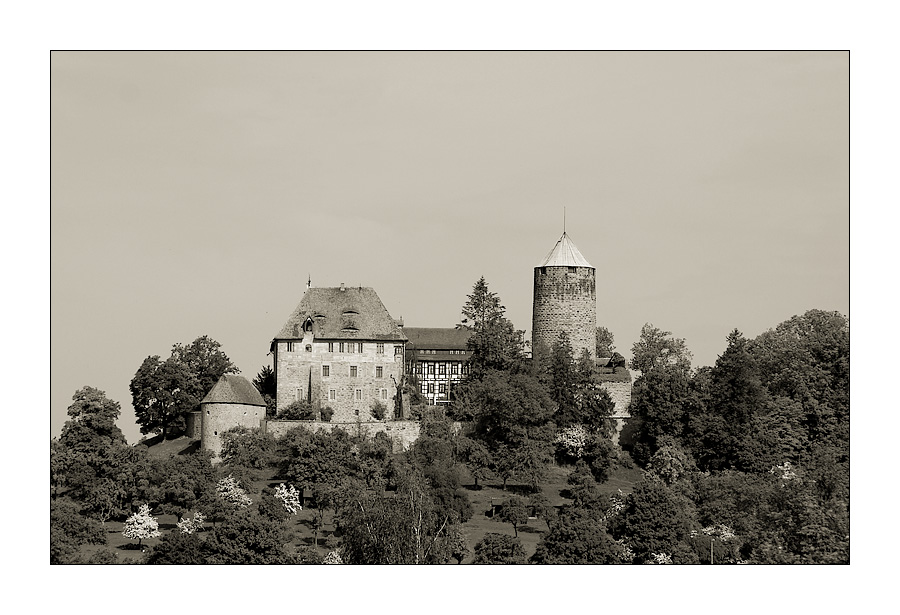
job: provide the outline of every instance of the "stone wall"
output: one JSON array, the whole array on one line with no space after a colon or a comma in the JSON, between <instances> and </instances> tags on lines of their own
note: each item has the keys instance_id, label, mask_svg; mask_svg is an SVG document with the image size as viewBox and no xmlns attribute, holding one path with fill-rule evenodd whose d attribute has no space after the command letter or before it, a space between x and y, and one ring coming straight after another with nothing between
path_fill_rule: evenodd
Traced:
<instances>
[{"instance_id":1,"label":"stone wall","mask_svg":"<svg viewBox=\"0 0 900 615\"><path fill-rule=\"evenodd\" d=\"M189 413L186 418L186 423L185 436L192 439L201 439L202 435L202 416L200 410L196 410Z\"/></svg>"},{"instance_id":2,"label":"stone wall","mask_svg":"<svg viewBox=\"0 0 900 615\"><path fill-rule=\"evenodd\" d=\"M200 405L201 419L201 448L213 452L214 460L218 458L222 447L221 437L224 432L238 426L253 428L258 428L265 417L266 411L265 406L257 406L233 403L208 403Z\"/></svg>"},{"instance_id":3,"label":"stone wall","mask_svg":"<svg viewBox=\"0 0 900 615\"><path fill-rule=\"evenodd\" d=\"M372 421L371 408L376 399L387 407L386 419L393 418L396 392L403 373L402 343L386 341L379 347L377 342L360 340L344 340L345 352L340 352L340 341L331 341L331 351L328 341L314 340L310 332L300 341L294 341L289 351L287 342L278 342L275 355L277 391L276 403L279 411L298 399L309 399L318 407L330 407L335 411L331 421L340 422ZM401 354L395 354L395 346L400 346ZM358 352L358 343L362 343L362 352ZM354 352L349 352L352 343ZM381 376L376 370L381 367Z\"/></svg>"},{"instance_id":4,"label":"stone wall","mask_svg":"<svg viewBox=\"0 0 900 615\"><path fill-rule=\"evenodd\" d=\"M337 423L333 422L265 420L262 424L262 431L277 437L282 436L292 429L299 427L314 432L321 430L329 432L334 429L342 429L352 435L362 435L373 437L378 433L384 433L392 440L394 453L406 450L418 438L420 431L420 424L416 421L377 421Z\"/></svg>"},{"instance_id":5,"label":"stone wall","mask_svg":"<svg viewBox=\"0 0 900 615\"><path fill-rule=\"evenodd\" d=\"M632 382L603 382L601 385L609 394L615 404L615 416L627 416L632 395Z\"/></svg>"},{"instance_id":6,"label":"stone wall","mask_svg":"<svg viewBox=\"0 0 900 615\"><path fill-rule=\"evenodd\" d=\"M574 267L575 272L570 272L568 267L549 267L535 267L534 276L533 299L532 348L536 350L542 347L550 348L558 339L560 332L565 331L569 337L576 359L587 349L593 357L596 350L596 306L595 269L588 267Z\"/></svg>"}]
</instances>

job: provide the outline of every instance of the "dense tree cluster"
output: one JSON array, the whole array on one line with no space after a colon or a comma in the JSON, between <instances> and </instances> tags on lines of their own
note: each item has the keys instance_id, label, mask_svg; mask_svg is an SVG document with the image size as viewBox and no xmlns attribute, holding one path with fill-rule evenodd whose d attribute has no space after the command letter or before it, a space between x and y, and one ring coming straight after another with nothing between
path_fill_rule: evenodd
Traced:
<instances>
[{"instance_id":1,"label":"dense tree cluster","mask_svg":"<svg viewBox=\"0 0 900 615\"><path fill-rule=\"evenodd\" d=\"M143 561L162 564L295 563L459 563L470 557L476 563L610 564L627 563L840 563L849 561L849 321L840 314L812 310L750 340L734 330L714 366L692 370L686 342L648 324L633 348L632 366L642 373L633 385L628 455L610 441L613 404L590 356L575 357L564 333L533 362L525 359L522 336L505 317L503 305L481 278L463 308L464 326L472 327L473 370L455 390L451 407L421 412L419 439L403 452L383 433L372 438L359 431L294 429L278 439L254 429L236 428L222 434L221 462L213 466L209 453L187 450L172 456L150 454L147 445L129 446L116 425L120 405L90 386L76 392L60 437L51 441L51 563L114 563L115 551L86 546L107 544L106 522L124 523L124 535L151 549ZM235 371L217 343L204 337L187 346L176 345L169 360L148 357L131 383L141 430L169 435L221 374ZM474 514L465 480L476 490L489 480L506 490L496 519L498 532L464 531ZM611 493L610 476L621 478L632 458L637 465L622 492ZM547 493L546 480L550 468L567 480L559 495ZM274 375L263 369L253 383L265 394L274 393ZM307 524L312 535L306 543L294 540L297 523ZM176 525L157 525L157 515L175 515ZM604 352L613 353L612 334L603 330Z\"/></svg>"}]
</instances>

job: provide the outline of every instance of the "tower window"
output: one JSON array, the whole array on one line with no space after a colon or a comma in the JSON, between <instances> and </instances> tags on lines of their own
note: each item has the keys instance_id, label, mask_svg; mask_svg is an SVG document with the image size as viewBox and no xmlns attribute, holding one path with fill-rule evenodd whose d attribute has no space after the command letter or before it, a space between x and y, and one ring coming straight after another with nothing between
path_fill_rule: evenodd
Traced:
<instances>
[{"instance_id":1,"label":"tower window","mask_svg":"<svg viewBox=\"0 0 900 615\"><path fill-rule=\"evenodd\" d=\"M322 376L325 377L329 377L330 375L330 365L322 365Z\"/></svg>"},{"instance_id":2,"label":"tower window","mask_svg":"<svg viewBox=\"0 0 900 615\"><path fill-rule=\"evenodd\" d=\"M383 376L383 367L381 366L376 366L376 378L382 378Z\"/></svg>"},{"instance_id":3,"label":"tower window","mask_svg":"<svg viewBox=\"0 0 900 615\"><path fill-rule=\"evenodd\" d=\"M357 377L358 375L358 367L356 366L350 366L350 377Z\"/></svg>"},{"instance_id":4,"label":"tower window","mask_svg":"<svg viewBox=\"0 0 900 615\"><path fill-rule=\"evenodd\" d=\"M571 273L576 273L576 267L573 266L569 266L568 268L568 272Z\"/></svg>"},{"instance_id":5,"label":"tower window","mask_svg":"<svg viewBox=\"0 0 900 615\"><path fill-rule=\"evenodd\" d=\"M379 354L384 354L384 343L377 343L376 346L376 353Z\"/></svg>"}]
</instances>

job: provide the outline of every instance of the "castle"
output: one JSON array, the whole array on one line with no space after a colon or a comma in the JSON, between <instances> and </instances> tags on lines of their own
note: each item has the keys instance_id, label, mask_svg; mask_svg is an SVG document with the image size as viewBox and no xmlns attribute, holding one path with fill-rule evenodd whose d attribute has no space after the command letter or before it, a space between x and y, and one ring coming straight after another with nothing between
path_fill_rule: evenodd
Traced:
<instances>
[{"instance_id":1,"label":"castle","mask_svg":"<svg viewBox=\"0 0 900 615\"><path fill-rule=\"evenodd\" d=\"M373 288L343 286L331 288L315 288L308 286L300 302L271 343L277 391L276 406L278 413L295 402L305 402L321 417L322 409L330 409L332 416L324 421L267 421L264 402L254 386L241 376L224 375L204 399L189 424L201 434L201 447L218 455L221 450L221 433L234 426L258 427L275 434L301 423L310 428L330 429L342 425L388 434L398 448L405 448L418 434L418 422L408 420L409 406L400 389L406 373L415 374L427 403L434 405L449 402L450 387L468 374L468 330L453 328L405 328L390 315ZM596 337L596 304L595 271L565 232L550 252L534 269L532 345L535 354L548 350L564 331L568 335L576 358L586 351L594 357ZM615 392L618 415L630 399L630 382L627 393Z\"/></svg>"}]
</instances>

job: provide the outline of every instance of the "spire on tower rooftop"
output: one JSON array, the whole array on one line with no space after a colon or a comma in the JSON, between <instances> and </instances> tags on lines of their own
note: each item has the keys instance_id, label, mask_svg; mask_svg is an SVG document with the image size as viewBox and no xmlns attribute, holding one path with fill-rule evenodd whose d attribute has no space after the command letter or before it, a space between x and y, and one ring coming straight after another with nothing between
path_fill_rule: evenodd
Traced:
<instances>
[{"instance_id":1,"label":"spire on tower rooftop","mask_svg":"<svg viewBox=\"0 0 900 615\"><path fill-rule=\"evenodd\" d=\"M545 258L537 267L569 266L594 268L585 258L564 231L561 237L549 254Z\"/></svg>"}]
</instances>

